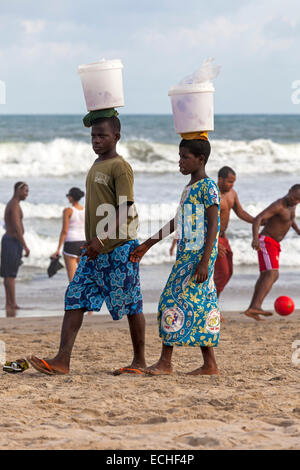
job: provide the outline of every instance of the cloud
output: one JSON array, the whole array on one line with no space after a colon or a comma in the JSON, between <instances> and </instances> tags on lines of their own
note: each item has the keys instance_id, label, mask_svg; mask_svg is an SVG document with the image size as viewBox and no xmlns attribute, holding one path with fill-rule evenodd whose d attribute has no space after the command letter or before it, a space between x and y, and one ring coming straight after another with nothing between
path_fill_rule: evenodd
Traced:
<instances>
[{"instance_id":1,"label":"cloud","mask_svg":"<svg viewBox=\"0 0 300 470\"><path fill-rule=\"evenodd\" d=\"M228 14L216 15L212 17L205 16L205 12L200 16L196 14L192 25L178 24L169 24L163 28L159 25L145 29L140 29L134 33L136 40L145 45L173 55L191 50L204 51L210 49L214 49L222 53L227 50L228 55L233 53L242 57L248 56L264 58L277 52L289 51L296 43L300 30L300 13L297 0L286 0L283 13L282 8L282 2L278 0L259 0L240 4L236 9Z\"/></svg>"},{"instance_id":2,"label":"cloud","mask_svg":"<svg viewBox=\"0 0 300 470\"><path fill-rule=\"evenodd\" d=\"M218 100L222 96L224 109L232 109L235 104L245 112L256 107L263 108L266 93L262 98L262 90L268 91L273 104L279 85L283 89L292 73L291 81L298 78L300 19L299 0L273 0L214 0L203 7L199 0L191 0L185 4L180 0L155 0L148 2L116 0L112 3L96 0L61 1L53 0L44 5L33 0L14 0L14 2L5 2L0 17L0 78L9 83L11 110L15 99L11 90L19 87L20 82L29 84L26 96L34 97L38 107L55 106L55 100L38 98L38 84L59 84L56 99L57 106L66 111L66 99L75 104L78 95L77 65L100 60L103 56L107 59L120 58L124 65L124 83L129 112L169 111L168 88L199 67L205 58L214 57L222 67L222 72L218 80ZM250 85L252 95L244 96L245 83ZM60 97L60 89L64 89L64 95ZM282 102L286 99L282 90ZM227 91L234 91L234 96Z\"/></svg>"},{"instance_id":3,"label":"cloud","mask_svg":"<svg viewBox=\"0 0 300 470\"><path fill-rule=\"evenodd\" d=\"M25 34L37 34L41 33L45 31L46 23L44 20L20 20L20 23L21 25L24 29Z\"/></svg>"}]
</instances>

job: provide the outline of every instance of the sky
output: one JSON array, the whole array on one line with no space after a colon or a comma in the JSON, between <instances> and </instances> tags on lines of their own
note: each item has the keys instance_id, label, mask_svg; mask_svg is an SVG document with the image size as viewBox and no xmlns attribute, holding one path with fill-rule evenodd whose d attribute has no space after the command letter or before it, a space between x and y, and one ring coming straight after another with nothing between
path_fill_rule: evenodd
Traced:
<instances>
[{"instance_id":1,"label":"sky","mask_svg":"<svg viewBox=\"0 0 300 470\"><path fill-rule=\"evenodd\" d=\"M300 105L292 102L293 86L300 86L300 15L299 0L213 0L209 2L200 0L114 0L108 1L96 0L0 0L0 104L0 114L85 114L86 108L79 76L77 72L78 65L105 59L120 59L124 65L123 74L125 102L124 114L171 114L171 108L168 89L199 68L205 59L212 58L221 66L221 73L215 80L215 114L300 113Z\"/></svg>"}]
</instances>

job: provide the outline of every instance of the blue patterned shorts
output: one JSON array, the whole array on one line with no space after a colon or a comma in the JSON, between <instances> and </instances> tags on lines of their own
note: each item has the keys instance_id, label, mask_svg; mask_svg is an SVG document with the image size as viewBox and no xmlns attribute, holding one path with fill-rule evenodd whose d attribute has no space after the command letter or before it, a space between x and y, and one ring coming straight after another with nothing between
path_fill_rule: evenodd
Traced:
<instances>
[{"instance_id":1,"label":"blue patterned shorts","mask_svg":"<svg viewBox=\"0 0 300 470\"><path fill-rule=\"evenodd\" d=\"M122 319L123 315L129 315L140 314L143 310L143 306L139 275L139 263L133 263L129 261L129 255L139 244L137 240L131 240L116 248L112 252L105 254L99 254L95 260L87 261L87 256L81 256L79 264L73 279L68 286L65 296L65 310L83 309L86 311L100 311L102 304L105 301L113 320L117 320Z\"/></svg>"}]
</instances>

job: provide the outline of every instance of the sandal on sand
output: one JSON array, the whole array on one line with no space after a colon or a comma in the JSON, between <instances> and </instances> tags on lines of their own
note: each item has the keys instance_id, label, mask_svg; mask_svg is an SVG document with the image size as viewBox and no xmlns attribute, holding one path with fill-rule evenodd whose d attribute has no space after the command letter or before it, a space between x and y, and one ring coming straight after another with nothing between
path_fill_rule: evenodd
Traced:
<instances>
[{"instance_id":1,"label":"sandal on sand","mask_svg":"<svg viewBox=\"0 0 300 470\"><path fill-rule=\"evenodd\" d=\"M134 374L138 375L139 374L143 374L144 372L143 370L139 369L132 368L128 367L125 367L118 369L113 372L113 375L118 376L116 375L127 374Z\"/></svg>"},{"instance_id":2,"label":"sandal on sand","mask_svg":"<svg viewBox=\"0 0 300 470\"><path fill-rule=\"evenodd\" d=\"M33 368L42 373L49 375L54 375L59 373L50 366L45 360L37 358L38 357L32 356L30 357L28 357L27 360L31 365Z\"/></svg>"},{"instance_id":3,"label":"sandal on sand","mask_svg":"<svg viewBox=\"0 0 300 470\"><path fill-rule=\"evenodd\" d=\"M144 371L146 375L153 376L169 375L173 375L172 374L171 370L170 372L165 371L161 371L158 369L147 369Z\"/></svg>"},{"instance_id":4,"label":"sandal on sand","mask_svg":"<svg viewBox=\"0 0 300 470\"><path fill-rule=\"evenodd\" d=\"M18 359L15 361L11 361L13 362L8 361L4 364L3 369L3 371L10 373L16 373L23 372L29 368L29 365L26 359Z\"/></svg>"}]
</instances>

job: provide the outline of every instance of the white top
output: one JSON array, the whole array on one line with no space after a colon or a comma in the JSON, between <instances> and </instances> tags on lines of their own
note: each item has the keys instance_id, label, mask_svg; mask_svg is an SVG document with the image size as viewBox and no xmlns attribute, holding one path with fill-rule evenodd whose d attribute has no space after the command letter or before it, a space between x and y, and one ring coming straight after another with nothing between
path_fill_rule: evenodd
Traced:
<instances>
[{"instance_id":1,"label":"white top","mask_svg":"<svg viewBox=\"0 0 300 470\"><path fill-rule=\"evenodd\" d=\"M84 209L80 210L75 208L76 207L72 207L72 214L69 220L69 226L67 235L65 241L84 241L86 237L85 236L85 211Z\"/></svg>"},{"instance_id":2,"label":"white top","mask_svg":"<svg viewBox=\"0 0 300 470\"><path fill-rule=\"evenodd\" d=\"M101 70L114 69L122 69L123 67L121 60L115 59L117 60L107 60L103 59L99 61L87 64L83 64L78 66L78 70L79 74L82 73L89 72L93 72Z\"/></svg>"}]
</instances>

